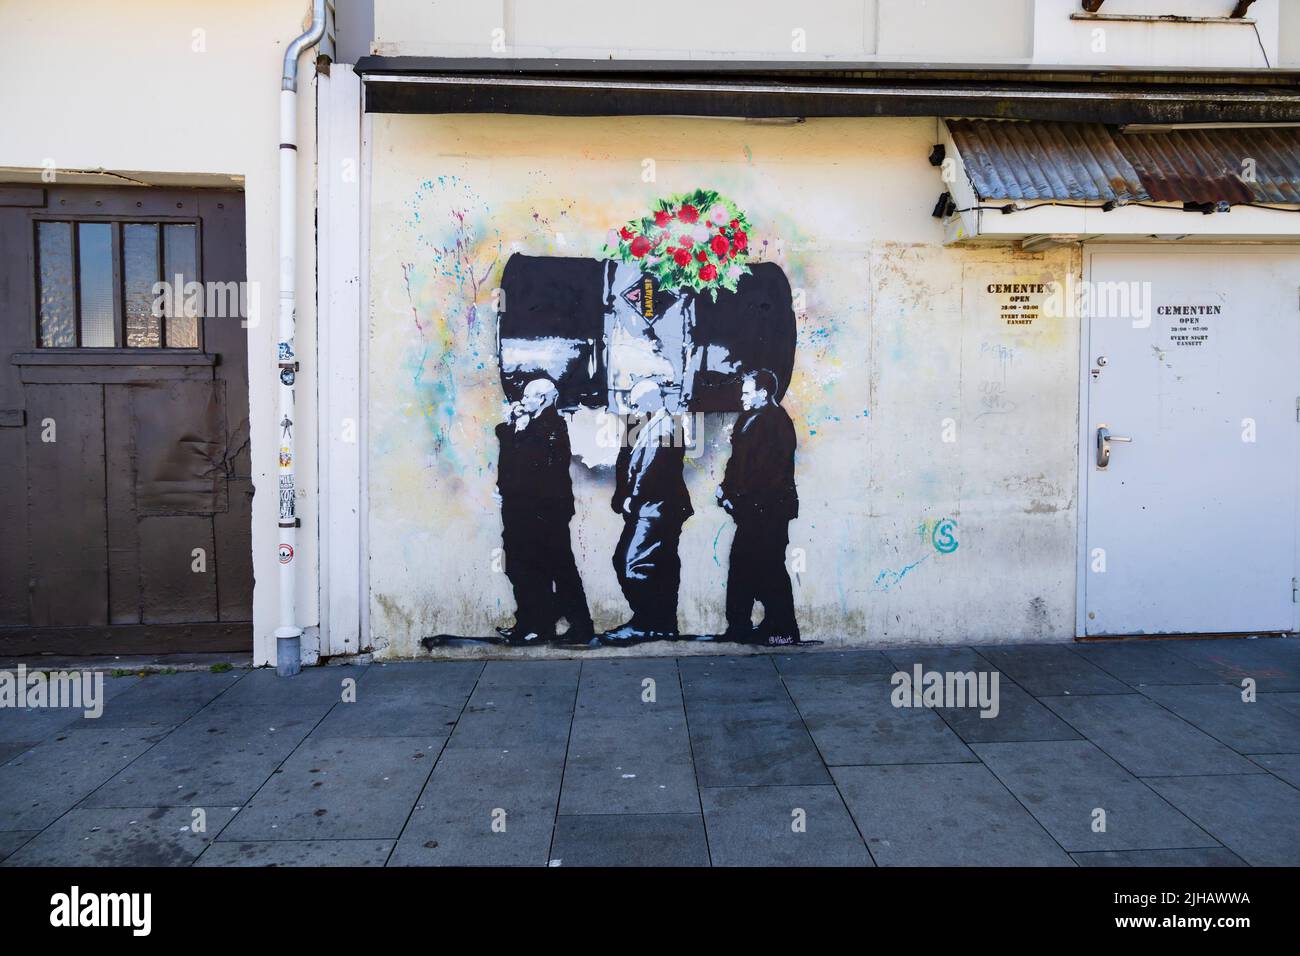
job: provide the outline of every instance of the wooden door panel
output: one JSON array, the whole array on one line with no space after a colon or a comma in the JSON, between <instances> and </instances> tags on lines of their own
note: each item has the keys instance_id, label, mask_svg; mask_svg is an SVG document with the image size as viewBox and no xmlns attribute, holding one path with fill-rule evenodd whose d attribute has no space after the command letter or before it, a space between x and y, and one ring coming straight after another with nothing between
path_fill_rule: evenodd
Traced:
<instances>
[{"instance_id":1,"label":"wooden door panel","mask_svg":"<svg viewBox=\"0 0 1300 956\"><path fill-rule=\"evenodd\" d=\"M103 396L102 386L90 384L66 385L27 385L27 495L30 537L31 624L41 626L108 623L108 593Z\"/></svg>"},{"instance_id":2,"label":"wooden door panel","mask_svg":"<svg viewBox=\"0 0 1300 956\"><path fill-rule=\"evenodd\" d=\"M221 621L251 621L253 602L252 550L251 537L253 486L251 478L243 477L230 479L227 484L228 510L214 515L215 542L218 571L219 616Z\"/></svg>"},{"instance_id":3,"label":"wooden door panel","mask_svg":"<svg viewBox=\"0 0 1300 956\"><path fill-rule=\"evenodd\" d=\"M130 385L104 384L106 452L106 484L109 588L109 619L111 624L141 624L140 562L139 551L138 518L135 503L135 468L131 411L132 407Z\"/></svg>"},{"instance_id":4,"label":"wooden door panel","mask_svg":"<svg viewBox=\"0 0 1300 956\"><path fill-rule=\"evenodd\" d=\"M0 649L18 653L152 653L249 647L252 610L251 497L247 379L247 331L242 314L204 315L198 349L144 348L126 334L124 245L130 224L196 227L201 256L194 279L239 290L233 301L247 306L243 195L227 190L33 186L0 195L0 530ZM113 222L115 348L42 346L37 336L38 290L36 242L39 221ZM53 419L56 441L41 441L44 421Z\"/></svg>"},{"instance_id":5,"label":"wooden door panel","mask_svg":"<svg viewBox=\"0 0 1300 956\"><path fill-rule=\"evenodd\" d=\"M218 620L217 601L217 563L214 559L213 526L211 516L142 516L139 520L142 619L145 624L214 622ZM202 551L201 570L196 570L199 566L196 550Z\"/></svg>"}]
</instances>

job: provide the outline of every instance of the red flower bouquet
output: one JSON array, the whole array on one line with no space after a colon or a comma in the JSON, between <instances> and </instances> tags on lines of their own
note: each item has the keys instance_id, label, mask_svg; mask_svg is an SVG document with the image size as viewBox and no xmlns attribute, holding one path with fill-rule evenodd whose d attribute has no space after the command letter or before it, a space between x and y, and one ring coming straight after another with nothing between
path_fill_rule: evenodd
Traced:
<instances>
[{"instance_id":1,"label":"red flower bouquet","mask_svg":"<svg viewBox=\"0 0 1300 956\"><path fill-rule=\"evenodd\" d=\"M718 289L735 290L740 278L748 272L749 221L734 203L711 190L697 190L659 200L648 215L609 232L604 251L606 255L626 263L636 264L644 273L654 275L662 289L708 291L716 301Z\"/></svg>"}]
</instances>

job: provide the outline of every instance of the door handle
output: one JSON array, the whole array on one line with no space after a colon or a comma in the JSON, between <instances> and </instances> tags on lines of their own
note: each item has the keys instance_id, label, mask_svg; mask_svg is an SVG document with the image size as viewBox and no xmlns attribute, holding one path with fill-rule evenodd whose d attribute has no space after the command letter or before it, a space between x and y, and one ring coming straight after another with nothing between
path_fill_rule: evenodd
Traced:
<instances>
[{"instance_id":1,"label":"door handle","mask_svg":"<svg viewBox=\"0 0 1300 956\"><path fill-rule=\"evenodd\" d=\"M1132 437L1118 436L1112 435L1107 425L1103 424L1097 427L1097 458L1096 467L1100 470L1107 469L1110 458L1110 442L1132 443Z\"/></svg>"}]
</instances>

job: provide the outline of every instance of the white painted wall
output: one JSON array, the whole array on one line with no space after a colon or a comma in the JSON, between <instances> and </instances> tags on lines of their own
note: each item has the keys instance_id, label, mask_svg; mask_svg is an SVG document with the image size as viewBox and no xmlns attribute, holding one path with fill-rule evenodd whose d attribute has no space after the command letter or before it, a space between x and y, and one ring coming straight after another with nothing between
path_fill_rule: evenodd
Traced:
<instances>
[{"instance_id":1,"label":"white painted wall","mask_svg":"<svg viewBox=\"0 0 1300 956\"><path fill-rule=\"evenodd\" d=\"M1232 68L1260 69L1279 66L1279 5L1294 5L1291 0L1256 0L1243 21L1206 23L1140 22L1099 19L1071 19L1071 14L1083 13L1077 0L1036 0L1034 14L1034 65L1132 66ZM1231 0L1108 0L1099 12L1104 17L1118 15L1158 16L1172 14L1187 17L1226 17L1236 4Z\"/></svg>"},{"instance_id":2,"label":"white painted wall","mask_svg":"<svg viewBox=\"0 0 1300 956\"><path fill-rule=\"evenodd\" d=\"M616 59L722 59L858 61L965 64L1012 64L1187 68L1197 67L1256 68L1296 65L1300 56L1300 5L1288 0L1257 0L1248 13L1254 23L1214 24L1087 22L1070 19L1083 10L1078 0L826 0L810 4L792 4L779 0L723 0L705 5L688 0L665 0L646 6L577 0L427 0L376 0L374 50L378 54L465 57L503 56ZM1107 0L1104 14L1226 16L1235 4L1231 0Z\"/></svg>"},{"instance_id":3,"label":"white painted wall","mask_svg":"<svg viewBox=\"0 0 1300 956\"><path fill-rule=\"evenodd\" d=\"M1043 321L1026 330L1006 327L988 283L1061 280L1079 267L1075 248L1025 256L1010 249L945 248L942 225L929 214L943 183L925 159L939 132L935 119L817 120L788 127L709 119L635 118L605 119L385 115L373 117L368 395L370 638L381 657L417 654L421 637L443 633L481 636L510 620L514 605L505 575L494 569L502 528L493 492L501 399L491 295L509 253L596 256L608 229L644 212L655 198L701 186L719 189L748 212L755 237L807 298L787 407L797 427L800 518L791 525L792 544L807 552L794 592L804 636L838 643L1067 639L1074 633L1078 329L1066 321ZM732 523L713 504L713 489L726 462L725 416L708 416L705 453L685 469L696 513L683 529L680 619L686 633L720 630ZM622 523L609 509L612 475L575 464L574 546L598 628L612 626L627 616L610 561ZM946 518L956 521L957 551L941 553L932 532ZM646 156L656 159L656 182L641 179ZM948 419L956 440L943 441Z\"/></svg>"},{"instance_id":4,"label":"white painted wall","mask_svg":"<svg viewBox=\"0 0 1300 956\"><path fill-rule=\"evenodd\" d=\"M141 0L110 4L71 0L0 0L0 110L5 125L0 144L0 179L25 179L50 160L61 170L109 170L168 185L242 185L245 192L248 280L261 286L262 316L248 337L252 437L255 659L273 663L277 600L277 485L276 344L278 172L278 100L283 49L309 22L310 4L303 0L238 0L217 4L192 0ZM306 359L297 390L299 435L311 435L315 429L314 234L308 226L299 229L297 352ZM297 556L300 625L318 623L316 531L316 455L312 442L299 445L299 512L303 525ZM310 225L314 206L315 80L310 58L305 58L299 95L300 215Z\"/></svg>"}]
</instances>

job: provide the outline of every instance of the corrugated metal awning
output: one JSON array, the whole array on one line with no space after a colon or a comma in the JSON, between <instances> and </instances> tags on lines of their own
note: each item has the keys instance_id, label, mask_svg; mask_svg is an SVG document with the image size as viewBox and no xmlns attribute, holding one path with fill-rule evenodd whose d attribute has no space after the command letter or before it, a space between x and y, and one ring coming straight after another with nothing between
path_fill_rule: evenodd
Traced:
<instances>
[{"instance_id":1,"label":"corrugated metal awning","mask_svg":"<svg viewBox=\"0 0 1300 956\"><path fill-rule=\"evenodd\" d=\"M1205 202L1300 204L1300 128L1280 127L1212 129L1180 129L1158 132L1127 132L1105 124L982 120L948 120L948 127L979 200Z\"/></svg>"}]
</instances>

